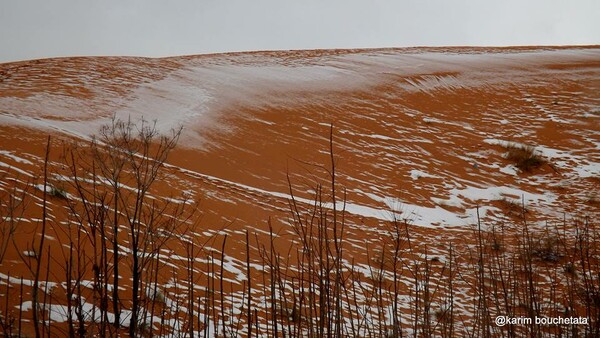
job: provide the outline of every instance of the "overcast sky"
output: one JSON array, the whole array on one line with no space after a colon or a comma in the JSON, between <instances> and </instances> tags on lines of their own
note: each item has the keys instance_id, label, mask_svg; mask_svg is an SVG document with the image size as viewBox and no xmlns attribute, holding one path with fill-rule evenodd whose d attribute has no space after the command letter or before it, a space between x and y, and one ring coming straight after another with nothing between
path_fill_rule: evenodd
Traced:
<instances>
[{"instance_id":1,"label":"overcast sky","mask_svg":"<svg viewBox=\"0 0 600 338\"><path fill-rule=\"evenodd\" d=\"M0 0L0 62L58 56L91 55L118 55L165 56L232 51L331 48L429 46L476 45L545 45L600 44L600 0L499 0L495 1L473 0L390 0L386 1L322 0L186 0L178 1L156 0Z\"/></svg>"}]
</instances>

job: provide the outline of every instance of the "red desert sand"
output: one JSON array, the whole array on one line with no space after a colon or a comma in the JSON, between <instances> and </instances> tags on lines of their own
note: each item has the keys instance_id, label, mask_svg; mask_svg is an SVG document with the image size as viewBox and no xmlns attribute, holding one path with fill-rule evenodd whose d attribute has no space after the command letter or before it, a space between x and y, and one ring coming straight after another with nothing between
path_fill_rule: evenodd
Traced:
<instances>
[{"instance_id":1,"label":"red desert sand","mask_svg":"<svg viewBox=\"0 0 600 338\"><path fill-rule=\"evenodd\" d=\"M571 290L588 282L599 290L597 241L592 238L590 266L581 266L581 255L571 254L583 228L594 232L600 212L600 48L589 47L427 48L234 53L154 59L126 57L57 58L0 64L0 194L2 198L0 282L0 315L5 334L64 336L86 324L78 333L109 335L130 333L131 324L144 335L253 336L293 335L392 336L402 333L428 336L509 335L510 326L498 327L492 321L497 315L550 315L588 316L593 323L579 327L577 332L596 333L600 306ZM117 156L125 146L97 142L101 127L115 121L130 121L136 136L141 125L154 126L162 136L184 127L144 196L136 225L128 223L140 194L134 168L126 166L119 186L103 171L115 157L148 163L142 156ZM97 208L92 218L81 200L87 197L92 206L102 202L95 190L106 192L105 230ZM500 298L497 280L507 273L513 282ZM115 247L118 254L118 293L113 293ZM44 161L50 135L46 190L44 195ZM560 328L545 326L539 332L558 335ZM151 157L159 147L156 137L148 150ZM313 257L323 247L328 262ZM330 281L332 285L306 279L308 275ZM120 328L114 328L115 308L120 314ZM137 307L136 324L130 323L133 306ZM560 250L552 251L553 240L561 242ZM115 199L113 185L124 191ZM315 237L302 238L302 229ZM512 330L535 330L534 326ZM131 289L138 282L137 296Z\"/></svg>"}]
</instances>

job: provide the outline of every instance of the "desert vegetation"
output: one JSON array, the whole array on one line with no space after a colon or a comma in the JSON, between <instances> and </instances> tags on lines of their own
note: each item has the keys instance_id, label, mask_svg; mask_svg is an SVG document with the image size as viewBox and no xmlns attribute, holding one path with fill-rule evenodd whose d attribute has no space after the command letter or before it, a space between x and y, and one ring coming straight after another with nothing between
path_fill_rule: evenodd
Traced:
<instances>
[{"instance_id":1,"label":"desert vegetation","mask_svg":"<svg viewBox=\"0 0 600 338\"><path fill-rule=\"evenodd\" d=\"M458 238L448 238L434 248L422 243L414 233L414 225L398 210L390 210L390 218L376 229L377 243L364 247L347 236L358 227L346 220L346 204L349 192L338 182L334 126L329 134L329 162L317 167L310 204L298 198L289 175L289 218L284 225L265 219L263 231L245 231L242 243L233 243L227 232L213 232L208 240L200 242L195 235L203 230L201 206L175 190L170 196L158 196L155 188L166 177L169 152L176 146L181 129L162 136L153 123L113 120L91 142L69 143L56 150L48 138L45 163L39 178L4 189L0 207L0 264L7 250L17 251L26 271L1 276L0 330L4 336L69 337L155 336L166 337L447 337L600 336L600 265L596 218L574 217L541 227L529 224L526 204L505 200L512 213L520 213L509 224L483 225L480 218ZM587 325L495 325L496 316L523 317L587 317ZM21 213L34 203L42 215L30 231L29 242L15 239ZM508 157L525 172L543 163L531 148L510 148ZM243 251L244 260L234 262L225 255L231 250ZM60 167L51 160L52 152L60 152ZM48 215L49 201L55 209L55 218Z\"/></svg>"},{"instance_id":2,"label":"desert vegetation","mask_svg":"<svg viewBox=\"0 0 600 338\"><path fill-rule=\"evenodd\" d=\"M536 151L535 147L527 145L509 144L506 145L507 151L506 158L514 163L515 167L524 172L528 173L548 162Z\"/></svg>"}]
</instances>

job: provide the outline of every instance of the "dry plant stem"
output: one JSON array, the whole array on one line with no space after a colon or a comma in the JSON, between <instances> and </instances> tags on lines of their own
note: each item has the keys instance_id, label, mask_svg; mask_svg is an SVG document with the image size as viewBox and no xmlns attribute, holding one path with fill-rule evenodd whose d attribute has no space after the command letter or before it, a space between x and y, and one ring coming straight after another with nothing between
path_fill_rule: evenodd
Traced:
<instances>
[{"instance_id":1,"label":"dry plant stem","mask_svg":"<svg viewBox=\"0 0 600 338\"><path fill-rule=\"evenodd\" d=\"M249 236L249 232L246 228L245 238L246 242L246 265L247 287L247 294L246 298L247 300L247 306L246 323L248 330L248 338L252 338L252 323L253 325L252 316L252 287L250 265L250 255Z\"/></svg>"},{"instance_id":2,"label":"dry plant stem","mask_svg":"<svg viewBox=\"0 0 600 338\"><path fill-rule=\"evenodd\" d=\"M38 303L39 277L40 277L41 259L44 246L44 242L46 234L47 218L47 191L48 169L48 164L50 152L50 143L51 139L48 135L44 163L44 174L43 195L42 218L42 225L40 241L35 254L36 267L35 270L33 287L31 293L32 297L33 319L36 338L42 337L41 336L39 325L39 313L40 311Z\"/></svg>"}]
</instances>

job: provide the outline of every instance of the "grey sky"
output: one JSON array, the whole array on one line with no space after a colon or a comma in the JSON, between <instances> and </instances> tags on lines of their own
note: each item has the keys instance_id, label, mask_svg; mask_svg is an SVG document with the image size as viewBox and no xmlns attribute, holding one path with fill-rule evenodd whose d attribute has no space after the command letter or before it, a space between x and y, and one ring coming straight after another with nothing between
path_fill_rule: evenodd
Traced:
<instances>
[{"instance_id":1,"label":"grey sky","mask_svg":"<svg viewBox=\"0 0 600 338\"><path fill-rule=\"evenodd\" d=\"M314 0L184 0L180 1L152 0L36 0L0 0L0 62L58 56L89 55L119 55L164 56L231 51L328 48L432 46L473 45L541 45L600 44L600 1L596 0L499 0L495 1L443 0L398 0L394 1Z\"/></svg>"}]
</instances>

